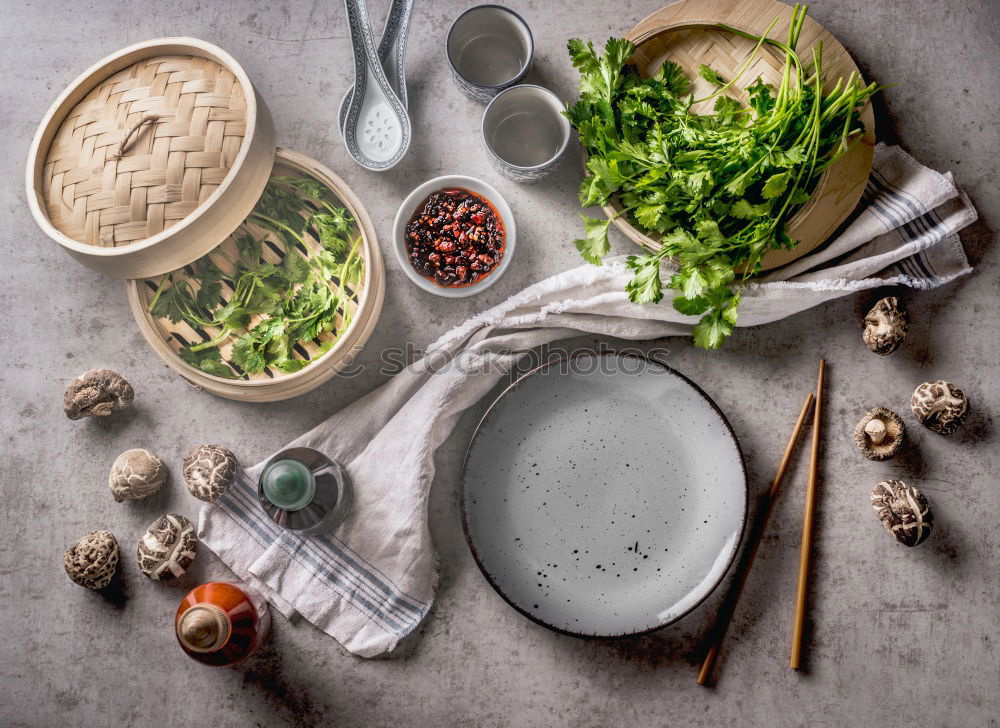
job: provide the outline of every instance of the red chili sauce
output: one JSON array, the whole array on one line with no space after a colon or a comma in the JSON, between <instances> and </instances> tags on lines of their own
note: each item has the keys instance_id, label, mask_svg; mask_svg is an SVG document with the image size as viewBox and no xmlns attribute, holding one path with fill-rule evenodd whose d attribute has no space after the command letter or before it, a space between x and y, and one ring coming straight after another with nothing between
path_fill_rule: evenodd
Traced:
<instances>
[{"instance_id":1,"label":"red chili sauce","mask_svg":"<svg viewBox=\"0 0 1000 728\"><path fill-rule=\"evenodd\" d=\"M408 259L416 271L443 287L459 287L473 284L491 273L503 258L506 238L504 225L495 207L485 198L461 187L434 192L416 210L404 229Z\"/></svg>"}]
</instances>

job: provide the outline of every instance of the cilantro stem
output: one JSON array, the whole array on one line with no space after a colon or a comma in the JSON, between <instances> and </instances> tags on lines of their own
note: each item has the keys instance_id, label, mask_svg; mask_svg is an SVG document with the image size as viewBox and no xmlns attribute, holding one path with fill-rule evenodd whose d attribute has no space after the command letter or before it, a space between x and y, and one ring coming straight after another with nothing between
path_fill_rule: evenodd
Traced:
<instances>
[{"instance_id":1,"label":"cilantro stem","mask_svg":"<svg viewBox=\"0 0 1000 728\"><path fill-rule=\"evenodd\" d=\"M162 276L153 297L148 305L147 310L151 312L154 310L158 302L168 283L172 283L172 274L169 273Z\"/></svg>"},{"instance_id":2,"label":"cilantro stem","mask_svg":"<svg viewBox=\"0 0 1000 728\"><path fill-rule=\"evenodd\" d=\"M294 237L300 243L305 244L305 238L284 222L283 222L257 211L251 213L250 217L266 223L268 227L275 227L285 231Z\"/></svg>"},{"instance_id":3,"label":"cilantro stem","mask_svg":"<svg viewBox=\"0 0 1000 728\"><path fill-rule=\"evenodd\" d=\"M216 337L196 345L190 346L190 351L195 352L218 346L230 337L232 330L227 326L225 326Z\"/></svg>"},{"instance_id":4,"label":"cilantro stem","mask_svg":"<svg viewBox=\"0 0 1000 728\"><path fill-rule=\"evenodd\" d=\"M745 61L737 71L732 79L717 89L715 92L708 96L694 101L693 104L709 100L723 93L733 86L736 82L745 72L756 58L760 47L768 40L766 36L776 24L779 19L775 18L765 31L763 35L755 37L757 41L756 45ZM738 32L737 34L750 39L755 38L750 33ZM730 30L729 26L720 24L715 27L725 30Z\"/></svg>"}]
</instances>

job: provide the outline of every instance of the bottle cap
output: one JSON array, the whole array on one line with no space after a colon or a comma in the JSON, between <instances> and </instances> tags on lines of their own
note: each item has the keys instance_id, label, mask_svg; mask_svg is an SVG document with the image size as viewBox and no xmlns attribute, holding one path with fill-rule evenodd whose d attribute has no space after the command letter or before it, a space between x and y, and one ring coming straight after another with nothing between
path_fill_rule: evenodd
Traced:
<instances>
[{"instance_id":1,"label":"bottle cap","mask_svg":"<svg viewBox=\"0 0 1000 728\"><path fill-rule=\"evenodd\" d=\"M206 653L215 651L222 647L229 638L230 630L230 622L225 613L218 607L211 604L204 603L194 605L185 611L177 621L176 631L178 638L185 647L194 652Z\"/></svg>"},{"instance_id":2,"label":"bottle cap","mask_svg":"<svg viewBox=\"0 0 1000 728\"><path fill-rule=\"evenodd\" d=\"M270 464L261 475L261 487L266 498L277 507L286 511L296 511L305 507L313 500L316 490L316 480L309 468L299 461L291 459L283 459Z\"/></svg>"}]
</instances>

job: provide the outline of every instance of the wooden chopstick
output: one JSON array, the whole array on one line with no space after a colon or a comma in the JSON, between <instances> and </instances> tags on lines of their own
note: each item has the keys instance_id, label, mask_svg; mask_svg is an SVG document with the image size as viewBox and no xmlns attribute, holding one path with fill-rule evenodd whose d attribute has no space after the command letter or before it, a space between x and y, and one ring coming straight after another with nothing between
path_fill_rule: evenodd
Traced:
<instances>
[{"instance_id":1,"label":"wooden chopstick","mask_svg":"<svg viewBox=\"0 0 1000 728\"><path fill-rule=\"evenodd\" d=\"M808 393L794 427L764 503L762 503L761 514L750 537L750 550L737 577L737 584L731 594L726 608L720 611L714 630L714 638L704 658L697 676L697 683L705 686L738 602L742 594L749 573L777 498L778 492L796 445L803 425L813 405L813 393Z\"/></svg>"},{"instance_id":2,"label":"wooden chopstick","mask_svg":"<svg viewBox=\"0 0 1000 728\"><path fill-rule=\"evenodd\" d=\"M826 363L821 358L819 366L813 422L813 428L809 469L800 552L800 560L790 660L790 668L800 669L808 583L816 494L823 398L823 391Z\"/></svg>"}]
</instances>

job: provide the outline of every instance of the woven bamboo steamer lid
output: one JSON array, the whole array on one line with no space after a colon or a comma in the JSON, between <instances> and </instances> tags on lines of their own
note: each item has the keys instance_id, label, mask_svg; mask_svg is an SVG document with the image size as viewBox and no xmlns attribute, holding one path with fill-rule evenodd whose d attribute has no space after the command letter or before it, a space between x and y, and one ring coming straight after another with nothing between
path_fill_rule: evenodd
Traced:
<instances>
[{"instance_id":1,"label":"woven bamboo steamer lid","mask_svg":"<svg viewBox=\"0 0 1000 728\"><path fill-rule=\"evenodd\" d=\"M253 208L269 177L275 153L275 132L270 113L241 66L224 50L195 38L165 38L138 43L113 53L84 72L57 99L44 117L30 148L26 177L29 206L38 225L80 263L115 277L130 278L157 275L188 264L216 246L232 232Z\"/></svg>"},{"instance_id":2,"label":"woven bamboo steamer lid","mask_svg":"<svg viewBox=\"0 0 1000 728\"><path fill-rule=\"evenodd\" d=\"M130 309L143 336L164 363L196 388L227 398L247 402L263 402L285 400L305 393L321 385L353 361L374 330L383 304L385 288L385 270L372 220L360 200L342 179L322 164L300 153L278 148L273 169L275 175L311 176L326 185L354 218L362 241L360 245L364 263L364 279L351 322L328 351L320 353L315 342L300 342L302 353L314 357L308 365L296 372L288 374L269 369L242 379L229 379L208 374L184 361L177 352L185 342L200 341L211 335L201 331L193 331L185 322L175 323L152 316L147 309L157 282L150 280L128 280L126 284ZM212 254L213 261L225 266L225 256L233 252L226 247L234 244L227 239ZM223 347L223 360L229 360L229 344ZM309 241L317 250L320 246L316 241ZM273 256L270 262L278 262Z\"/></svg>"},{"instance_id":3,"label":"woven bamboo steamer lid","mask_svg":"<svg viewBox=\"0 0 1000 728\"><path fill-rule=\"evenodd\" d=\"M723 24L759 36L764 34L773 20L779 18L769 36L784 41L793 8L777 0L681 0L652 13L623 36L637 46L630 60L643 75L652 75L667 57L678 62L691 79L696 98L709 95L715 88L695 73L700 63L708 64L728 79L745 63L755 43L712 26ZM850 215L862 195L871 170L875 143L873 110L869 102L860 113L865 132L840 159L822 174L809 201L787 222L786 233L799 243L792 250L773 250L766 253L762 262L762 270L774 269L805 255L821 245ZM838 78L861 72L843 45L815 20L807 16L801 30L797 50L804 60L811 59L811 48L821 40L827 92ZM780 82L784 56L765 44L761 48L757 58L730 93L745 103L746 96L741 87L754 82L758 76L775 86ZM623 214L612 221L631 241L651 250L659 250L659 242L634 226ZM615 199L602 209L610 217L622 211L620 203ZM694 108L698 113L712 113L710 108Z\"/></svg>"}]
</instances>

